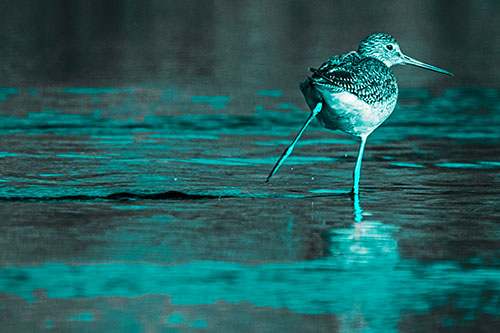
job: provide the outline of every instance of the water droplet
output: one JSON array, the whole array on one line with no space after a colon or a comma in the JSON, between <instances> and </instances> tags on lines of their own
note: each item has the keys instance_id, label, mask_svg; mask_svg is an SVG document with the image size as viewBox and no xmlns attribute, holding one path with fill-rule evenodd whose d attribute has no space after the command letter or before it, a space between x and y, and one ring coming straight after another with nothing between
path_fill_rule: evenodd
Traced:
<instances>
[{"instance_id":1,"label":"water droplet","mask_svg":"<svg viewBox=\"0 0 500 333\"><path fill-rule=\"evenodd\" d=\"M314 177L311 177L311 180L314 180Z\"/></svg>"}]
</instances>

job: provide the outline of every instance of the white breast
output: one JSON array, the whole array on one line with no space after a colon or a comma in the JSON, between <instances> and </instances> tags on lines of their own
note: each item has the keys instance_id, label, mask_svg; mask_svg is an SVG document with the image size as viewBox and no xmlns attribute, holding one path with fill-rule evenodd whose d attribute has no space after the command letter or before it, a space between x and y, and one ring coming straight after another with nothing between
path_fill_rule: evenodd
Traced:
<instances>
[{"instance_id":1,"label":"white breast","mask_svg":"<svg viewBox=\"0 0 500 333\"><path fill-rule=\"evenodd\" d=\"M320 89L317 90L321 95L325 103L321 111L317 117L320 122L325 128L333 130L341 130L347 133L357 136L368 135L389 117L396 105L396 101L390 102L381 102L371 105L363 101L353 94L344 91L336 92L326 89Z\"/></svg>"}]
</instances>

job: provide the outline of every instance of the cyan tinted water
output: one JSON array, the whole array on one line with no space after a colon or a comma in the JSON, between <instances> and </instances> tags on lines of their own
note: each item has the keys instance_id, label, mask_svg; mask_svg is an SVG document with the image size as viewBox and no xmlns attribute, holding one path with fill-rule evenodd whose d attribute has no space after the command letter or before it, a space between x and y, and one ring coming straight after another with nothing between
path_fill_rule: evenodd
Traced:
<instances>
[{"instance_id":1,"label":"cyan tinted water","mask_svg":"<svg viewBox=\"0 0 500 333\"><path fill-rule=\"evenodd\" d=\"M202 95L183 88L125 88L35 87L1 89L0 194L1 227L0 308L5 329L115 329L130 330L162 328L268 331L272 330L361 331L493 329L499 326L500 288L499 187L500 99L498 89L403 90L395 114L368 139L361 180L361 197L352 199L348 194L359 141L343 134L327 132L315 123L307 130L294 152L268 184L263 183L268 173L307 116L302 99L296 91L235 89L234 94Z\"/></svg>"},{"instance_id":2,"label":"cyan tinted water","mask_svg":"<svg viewBox=\"0 0 500 333\"><path fill-rule=\"evenodd\" d=\"M175 331L280 332L500 331L500 237L499 233L500 99L498 1L281 1L76 0L72 1L4 1L0 3L0 183L0 332L62 331L151 332ZM348 195L358 144L356 139L323 130L313 121L294 151L268 185L263 182L308 115L297 83L330 56L356 49L362 38L379 31L395 36L406 54L455 73L453 78L407 66L393 68L402 92L395 113L368 139L361 177L361 197L353 199Z\"/></svg>"}]
</instances>

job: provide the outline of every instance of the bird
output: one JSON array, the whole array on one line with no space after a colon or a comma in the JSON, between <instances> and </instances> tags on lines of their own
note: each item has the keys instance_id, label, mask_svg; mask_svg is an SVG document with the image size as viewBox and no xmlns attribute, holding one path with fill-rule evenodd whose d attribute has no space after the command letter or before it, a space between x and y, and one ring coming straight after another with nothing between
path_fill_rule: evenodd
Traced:
<instances>
[{"instance_id":1,"label":"bird","mask_svg":"<svg viewBox=\"0 0 500 333\"><path fill-rule=\"evenodd\" d=\"M300 83L299 87L311 112L306 121L292 142L282 154L266 179L266 184L276 172L293 150L295 145L311 121L316 118L325 129L334 131L339 130L352 136L360 138L360 144L357 158L353 174L353 186L350 194L358 195L362 159L367 137L391 115L395 108L398 96L398 87L396 79L391 70L391 66L407 64L449 75L454 74L443 69L422 62L403 54L398 43L392 36L382 33L376 33L365 38L360 44L357 51L352 51L345 54L333 56L327 60L318 68L309 68L312 74Z\"/></svg>"}]
</instances>

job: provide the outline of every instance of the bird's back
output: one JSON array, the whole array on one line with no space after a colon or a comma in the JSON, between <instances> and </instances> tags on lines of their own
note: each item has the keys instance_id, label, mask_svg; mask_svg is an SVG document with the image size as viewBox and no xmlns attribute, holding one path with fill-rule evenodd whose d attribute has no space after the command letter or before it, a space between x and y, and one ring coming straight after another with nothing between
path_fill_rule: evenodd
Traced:
<instances>
[{"instance_id":1,"label":"bird's back","mask_svg":"<svg viewBox=\"0 0 500 333\"><path fill-rule=\"evenodd\" d=\"M374 58L361 56L354 51L349 53L331 58L317 69L311 69L312 75L299 85L308 105L312 110L319 101L324 101L324 107L318 115L318 119L326 128L334 130L338 129L357 136L368 134L381 124L393 111L397 100L398 90L396 79L390 69L382 62Z\"/></svg>"}]
</instances>

